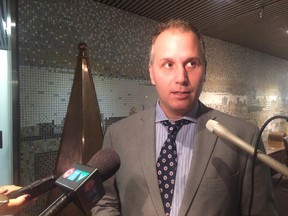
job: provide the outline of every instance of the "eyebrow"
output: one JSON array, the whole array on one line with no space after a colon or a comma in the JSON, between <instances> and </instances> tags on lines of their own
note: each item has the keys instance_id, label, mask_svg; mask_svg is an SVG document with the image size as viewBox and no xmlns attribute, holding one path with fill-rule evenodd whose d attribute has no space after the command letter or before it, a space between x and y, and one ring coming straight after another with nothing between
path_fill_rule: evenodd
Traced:
<instances>
[{"instance_id":1,"label":"eyebrow","mask_svg":"<svg viewBox=\"0 0 288 216\"><path fill-rule=\"evenodd\" d=\"M202 64L204 63L204 60L200 57L193 57L195 58L190 58L186 61L189 62L194 61L198 61L196 62Z\"/></svg>"},{"instance_id":2,"label":"eyebrow","mask_svg":"<svg viewBox=\"0 0 288 216\"><path fill-rule=\"evenodd\" d=\"M187 58L184 62L197 61L201 62L202 64L202 60L201 57L191 57ZM173 58L167 57L163 57L165 58L162 58L159 60L160 62L173 61Z\"/></svg>"},{"instance_id":3,"label":"eyebrow","mask_svg":"<svg viewBox=\"0 0 288 216\"><path fill-rule=\"evenodd\" d=\"M163 58L162 59L161 57L160 62L173 61L173 58L165 57Z\"/></svg>"}]
</instances>

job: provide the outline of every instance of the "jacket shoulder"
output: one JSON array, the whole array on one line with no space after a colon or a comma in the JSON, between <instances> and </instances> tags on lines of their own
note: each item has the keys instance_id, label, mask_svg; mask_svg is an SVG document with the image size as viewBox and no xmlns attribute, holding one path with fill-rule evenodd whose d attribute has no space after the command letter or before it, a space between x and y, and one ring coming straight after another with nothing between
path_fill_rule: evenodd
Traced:
<instances>
[{"instance_id":1,"label":"jacket shoulder","mask_svg":"<svg viewBox=\"0 0 288 216\"><path fill-rule=\"evenodd\" d=\"M112 125L107 128L112 129L123 129L123 128L135 130L137 128L141 127L146 122L150 121L154 121L155 117L155 111L154 107L143 111L140 111L136 113L122 119L112 124Z\"/></svg>"}]
</instances>

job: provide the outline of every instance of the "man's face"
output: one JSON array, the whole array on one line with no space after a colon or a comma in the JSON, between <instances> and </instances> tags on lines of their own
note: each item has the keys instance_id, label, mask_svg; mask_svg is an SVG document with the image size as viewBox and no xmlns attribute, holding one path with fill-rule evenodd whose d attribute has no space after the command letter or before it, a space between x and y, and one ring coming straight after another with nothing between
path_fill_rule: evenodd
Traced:
<instances>
[{"instance_id":1,"label":"man's face","mask_svg":"<svg viewBox=\"0 0 288 216\"><path fill-rule=\"evenodd\" d=\"M200 44L198 39L194 33L190 31L185 32L173 29L168 29L160 34L152 47L151 56L151 62L149 65L149 69L151 82L155 85L158 93L161 107L169 119L178 119L189 112L194 106L200 95L205 77L205 71L206 69L201 56Z\"/></svg>"}]
</instances>

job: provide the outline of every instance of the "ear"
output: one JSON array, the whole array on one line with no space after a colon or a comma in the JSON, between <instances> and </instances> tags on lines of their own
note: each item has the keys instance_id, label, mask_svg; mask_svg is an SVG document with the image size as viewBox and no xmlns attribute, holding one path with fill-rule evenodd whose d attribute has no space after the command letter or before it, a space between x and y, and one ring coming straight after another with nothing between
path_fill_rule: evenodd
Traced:
<instances>
[{"instance_id":1,"label":"ear","mask_svg":"<svg viewBox=\"0 0 288 216\"><path fill-rule=\"evenodd\" d=\"M202 80L204 83L206 80L206 67L203 75Z\"/></svg>"},{"instance_id":2,"label":"ear","mask_svg":"<svg viewBox=\"0 0 288 216\"><path fill-rule=\"evenodd\" d=\"M151 64L149 64L148 68L149 70L150 80L153 85L155 85L154 75L153 70L153 68Z\"/></svg>"}]
</instances>

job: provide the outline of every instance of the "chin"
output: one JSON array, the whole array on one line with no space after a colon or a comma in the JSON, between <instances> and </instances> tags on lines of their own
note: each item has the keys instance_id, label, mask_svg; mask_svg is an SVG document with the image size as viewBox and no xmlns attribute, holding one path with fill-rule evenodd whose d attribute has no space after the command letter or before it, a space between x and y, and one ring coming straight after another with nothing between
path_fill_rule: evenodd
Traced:
<instances>
[{"instance_id":1,"label":"chin","mask_svg":"<svg viewBox=\"0 0 288 216\"><path fill-rule=\"evenodd\" d=\"M180 113L183 115L187 114L189 112L193 109L194 104L188 103L190 104L185 104L185 106L175 106L174 108L175 112Z\"/></svg>"},{"instance_id":2,"label":"chin","mask_svg":"<svg viewBox=\"0 0 288 216\"><path fill-rule=\"evenodd\" d=\"M174 109L174 113L178 113L176 114L183 116L188 113L191 109L190 109L186 107L187 108L181 107L174 107L173 111Z\"/></svg>"}]
</instances>

